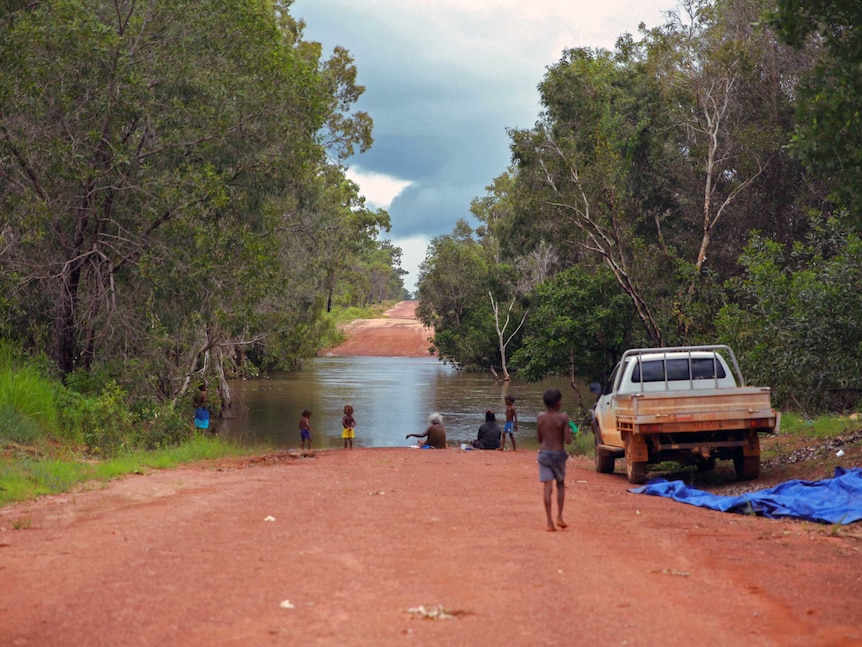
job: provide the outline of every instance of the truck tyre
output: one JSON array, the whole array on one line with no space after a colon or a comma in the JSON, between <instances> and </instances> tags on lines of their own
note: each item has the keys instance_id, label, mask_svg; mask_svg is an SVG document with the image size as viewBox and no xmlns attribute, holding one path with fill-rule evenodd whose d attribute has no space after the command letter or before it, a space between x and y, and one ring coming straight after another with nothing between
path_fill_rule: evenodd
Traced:
<instances>
[{"instance_id":1,"label":"truck tyre","mask_svg":"<svg viewBox=\"0 0 862 647\"><path fill-rule=\"evenodd\" d=\"M733 460L736 476L738 480L749 480L758 478L760 474L760 456L744 456L741 449L738 449L735 454Z\"/></svg>"},{"instance_id":2,"label":"truck tyre","mask_svg":"<svg viewBox=\"0 0 862 647\"><path fill-rule=\"evenodd\" d=\"M647 462L643 461L633 461L626 459L626 465L628 481L633 484L643 484L646 480Z\"/></svg>"},{"instance_id":3,"label":"truck tyre","mask_svg":"<svg viewBox=\"0 0 862 647\"><path fill-rule=\"evenodd\" d=\"M609 452L600 448L600 432L597 425L593 424L594 442L595 470L600 473L610 474L614 472L615 462L614 456Z\"/></svg>"},{"instance_id":4,"label":"truck tyre","mask_svg":"<svg viewBox=\"0 0 862 647\"><path fill-rule=\"evenodd\" d=\"M713 457L706 459L702 458L696 461L696 467L699 472L705 472L710 471L715 469L716 463L716 459Z\"/></svg>"}]
</instances>

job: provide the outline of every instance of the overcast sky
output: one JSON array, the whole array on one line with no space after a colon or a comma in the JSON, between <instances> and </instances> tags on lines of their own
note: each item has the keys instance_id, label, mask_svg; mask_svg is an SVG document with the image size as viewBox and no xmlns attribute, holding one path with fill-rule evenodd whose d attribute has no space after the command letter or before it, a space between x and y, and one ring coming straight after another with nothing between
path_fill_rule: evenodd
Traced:
<instances>
[{"instance_id":1,"label":"overcast sky","mask_svg":"<svg viewBox=\"0 0 862 647\"><path fill-rule=\"evenodd\" d=\"M295 0L291 14L306 21L305 39L321 43L327 56L337 44L348 48L358 68L358 83L367 87L358 107L368 112L374 120L374 147L349 161L349 176L359 184L369 204L389 210L393 224L389 237L404 250L403 267L410 272L404 284L412 291L430 238L450 231L459 218L471 219L469 208L472 198L484 195L486 186L510 165L507 128L529 128L535 123L539 110L537 87L547 68L560 60L563 49L579 46L612 48L620 33L637 33L640 21L653 28L664 20L662 12L675 6L674 0L395 0Z\"/></svg>"}]
</instances>

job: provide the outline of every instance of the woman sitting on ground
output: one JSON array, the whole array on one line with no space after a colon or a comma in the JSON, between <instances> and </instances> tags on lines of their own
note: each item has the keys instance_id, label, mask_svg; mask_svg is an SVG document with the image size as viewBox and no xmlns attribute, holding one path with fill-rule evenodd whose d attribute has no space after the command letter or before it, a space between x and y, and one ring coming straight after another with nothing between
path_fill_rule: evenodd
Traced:
<instances>
[{"instance_id":1,"label":"woman sitting on ground","mask_svg":"<svg viewBox=\"0 0 862 647\"><path fill-rule=\"evenodd\" d=\"M472 446L477 449L484 449L489 450L501 448L501 442L502 430L496 422L495 414L491 410L487 410L485 416L485 421L479 428L477 439L472 441Z\"/></svg>"},{"instance_id":2,"label":"woman sitting on ground","mask_svg":"<svg viewBox=\"0 0 862 647\"><path fill-rule=\"evenodd\" d=\"M430 415L428 419L429 425L423 434L408 434L405 438L415 437L427 439L421 445L433 448L446 448L446 433L441 414L435 412Z\"/></svg>"}]
</instances>

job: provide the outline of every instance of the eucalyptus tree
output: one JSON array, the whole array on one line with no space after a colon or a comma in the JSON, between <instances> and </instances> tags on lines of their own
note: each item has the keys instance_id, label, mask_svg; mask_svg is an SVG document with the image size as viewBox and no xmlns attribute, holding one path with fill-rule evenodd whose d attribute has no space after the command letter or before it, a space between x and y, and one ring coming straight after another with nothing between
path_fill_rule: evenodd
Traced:
<instances>
[{"instance_id":1,"label":"eucalyptus tree","mask_svg":"<svg viewBox=\"0 0 862 647\"><path fill-rule=\"evenodd\" d=\"M564 266L584 262L606 266L631 302L649 341L660 345L663 336L654 300L648 295L652 286L660 285L662 272L667 275L667 252L662 248L658 224L668 209L662 178L659 140L662 117L657 90L631 40L623 39L615 52L584 49L567 50L560 61L549 69L540 87L544 112L533 130L511 131L513 154L521 196L527 196L515 214L513 228L527 231L543 240L552 240Z\"/></svg>"},{"instance_id":2,"label":"eucalyptus tree","mask_svg":"<svg viewBox=\"0 0 862 647\"><path fill-rule=\"evenodd\" d=\"M59 0L49 3L6 3L0 10L0 188L0 260L11 289L3 315L43 323L31 332L36 349L50 348L62 372L89 367L94 361L144 361L147 375L156 374L166 396L181 394L191 375L213 360L221 376L225 354L236 344L257 344L263 335L286 330L285 319L301 317L310 300L285 304L278 294L291 279L291 267L282 262L286 246L307 257L314 238L291 238L303 207L303 190L356 145L363 149L370 144L370 119L362 113L347 113L361 90L345 50L321 61L319 46L302 41L302 24L289 18L289 2L184 0L109 1ZM286 306L293 317L279 317L278 309Z\"/></svg>"},{"instance_id":3,"label":"eucalyptus tree","mask_svg":"<svg viewBox=\"0 0 862 647\"><path fill-rule=\"evenodd\" d=\"M765 236L754 237L740 258L745 272L732 283L739 299L722 309L718 322L723 341L734 345L749 379L771 384L778 405L813 413L829 410L845 411L857 409L862 398L862 264L862 241L849 225L834 218L818 222L807 237L789 249Z\"/></svg>"},{"instance_id":4,"label":"eucalyptus tree","mask_svg":"<svg viewBox=\"0 0 862 647\"><path fill-rule=\"evenodd\" d=\"M682 0L664 25L645 33L644 43L649 54L649 64L659 82L672 126L670 142L678 149L680 165L676 175L687 196L680 206L686 221L697 225L698 239L680 246L684 257L693 268L691 290L695 287L696 276L706 267L708 251L712 266L726 273L728 261L734 262L747 238L749 230L761 225L753 202L742 203L744 194L763 189L765 183L783 185L781 175L793 170L784 153L793 94L798 77L800 61L770 30L756 23L767 4L759 0ZM770 173L770 165L779 166L778 173Z\"/></svg>"},{"instance_id":5,"label":"eucalyptus tree","mask_svg":"<svg viewBox=\"0 0 862 647\"><path fill-rule=\"evenodd\" d=\"M568 374L574 389L576 376L604 382L623 351L637 342L630 323L635 315L631 300L620 289L611 271L601 266L593 268L573 266L547 279L536 287L533 313L527 325L522 345L512 358L513 364L526 379L538 381L550 373Z\"/></svg>"},{"instance_id":6,"label":"eucalyptus tree","mask_svg":"<svg viewBox=\"0 0 862 647\"><path fill-rule=\"evenodd\" d=\"M462 219L455 227L452 233L435 237L430 243L426 257L420 267L417 315L423 323L435 330L432 343L440 359L460 364L480 364L496 346L496 336L493 325L493 317L487 298L487 292L492 283L488 250L474 237L475 231Z\"/></svg>"},{"instance_id":7,"label":"eucalyptus tree","mask_svg":"<svg viewBox=\"0 0 862 647\"><path fill-rule=\"evenodd\" d=\"M844 217L849 219L858 230L862 224L862 74L862 3L843 0L822 0L818 2L807 2L800 0L778 0L771 16L771 23L786 41L801 51L814 49L816 58L798 88L797 121L791 147L809 171L830 181L833 197L846 211Z\"/></svg>"}]
</instances>

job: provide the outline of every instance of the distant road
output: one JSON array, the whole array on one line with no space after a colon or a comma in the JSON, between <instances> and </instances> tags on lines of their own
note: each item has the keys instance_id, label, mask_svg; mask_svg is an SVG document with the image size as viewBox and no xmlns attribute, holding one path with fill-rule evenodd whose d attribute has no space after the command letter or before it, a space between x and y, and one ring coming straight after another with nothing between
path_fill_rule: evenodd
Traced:
<instances>
[{"instance_id":1,"label":"distant road","mask_svg":"<svg viewBox=\"0 0 862 647\"><path fill-rule=\"evenodd\" d=\"M347 338L344 343L323 353L327 355L343 356L429 357L429 339L433 334L433 330L424 326L417 318L415 312L418 301L403 301L384 313L383 318L356 321L345 327L343 331Z\"/></svg>"}]
</instances>

